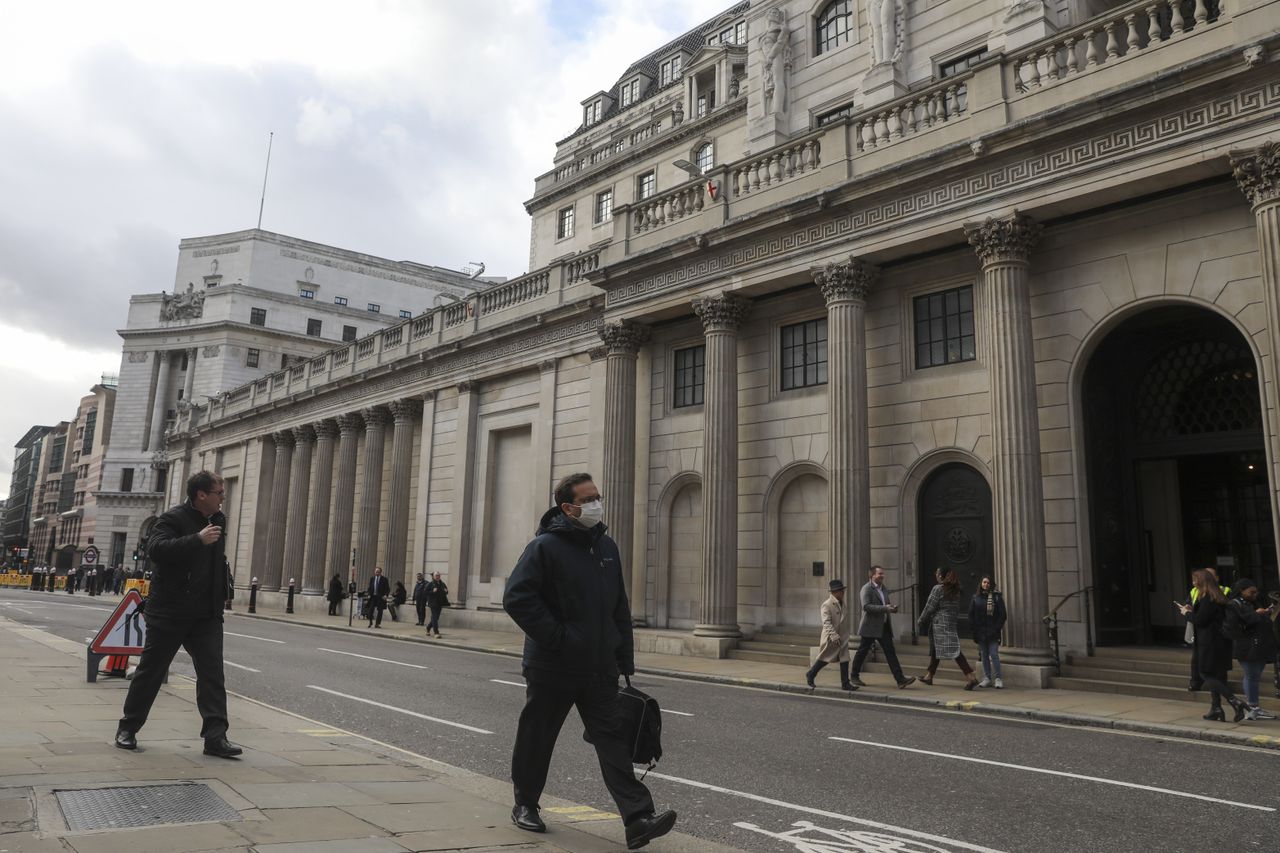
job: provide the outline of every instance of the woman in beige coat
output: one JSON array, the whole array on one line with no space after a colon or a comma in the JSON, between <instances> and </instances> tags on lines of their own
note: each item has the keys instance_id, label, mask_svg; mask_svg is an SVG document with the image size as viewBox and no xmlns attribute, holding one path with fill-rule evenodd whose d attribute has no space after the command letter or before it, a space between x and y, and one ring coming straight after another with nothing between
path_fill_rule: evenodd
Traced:
<instances>
[{"instance_id":1,"label":"woman in beige coat","mask_svg":"<svg viewBox=\"0 0 1280 853\"><path fill-rule=\"evenodd\" d=\"M830 595L821 606L822 629L818 656L811 668L806 673L806 682L811 691L816 688L815 677L824 666L832 662L839 662L842 690L851 691L858 689L849 678L850 662L850 616L844 604L845 586L841 580L836 579L829 582Z\"/></svg>"}]
</instances>

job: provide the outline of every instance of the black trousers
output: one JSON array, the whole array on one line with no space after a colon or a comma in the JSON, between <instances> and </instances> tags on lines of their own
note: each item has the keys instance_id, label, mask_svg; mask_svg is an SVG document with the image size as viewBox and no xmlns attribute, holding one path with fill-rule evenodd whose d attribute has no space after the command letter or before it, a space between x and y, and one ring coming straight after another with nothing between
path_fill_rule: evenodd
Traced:
<instances>
[{"instance_id":1,"label":"black trousers","mask_svg":"<svg viewBox=\"0 0 1280 853\"><path fill-rule=\"evenodd\" d=\"M573 677L525 669L526 703L521 713L513 752L511 773L516 805L537 807L544 788L556 741L570 709L575 706L595 748L604 781L625 823L654 812L654 804L648 789L635 778L629 750L619 729L617 709L617 677Z\"/></svg>"},{"instance_id":2,"label":"black trousers","mask_svg":"<svg viewBox=\"0 0 1280 853\"><path fill-rule=\"evenodd\" d=\"M419 601L414 604L416 612L418 625L424 625L426 620L426 603L423 601Z\"/></svg>"},{"instance_id":3,"label":"black trousers","mask_svg":"<svg viewBox=\"0 0 1280 853\"><path fill-rule=\"evenodd\" d=\"M340 600L331 599L329 603L328 615L333 616L337 615L337 608Z\"/></svg>"},{"instance_id":4,"label":"black trousers","mask_svg":"<svg viewBox=\"0 0 1280 853\"><path fill-rule=\"evenodd\" d=\"M879 643L884 652L886 661L896 682L902 683L905 679L897 657L892 636L887 625L881 637L861 637L859 646L854 656L852 667L852 677L858 678L862 668L875 643Z\"/></svg>"},{"instance_id":5,"label":"black trousers","mask_svg":"<svg viewBox=\"0 0 1280 853\"><path fill-rule=\"evenodd\" d=\"M228 730L227 705L223 661L223 625L221 616L190 620L147 619L147 631L142 654L127 694L118 728L136 733L143 727L169 667L179 648L185 648L191 658L196 674L196 704L202 719L201 736L207 739L224 736Z\"/></svg>"}]
</instances>

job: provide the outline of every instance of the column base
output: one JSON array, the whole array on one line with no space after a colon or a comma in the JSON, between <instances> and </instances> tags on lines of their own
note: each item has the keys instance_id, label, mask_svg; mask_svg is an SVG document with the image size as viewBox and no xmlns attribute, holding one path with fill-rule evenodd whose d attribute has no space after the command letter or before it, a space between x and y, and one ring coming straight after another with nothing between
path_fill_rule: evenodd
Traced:
<instances>
[{"instance_id":1,"label":"column base","mask_svg":"<svg viewBox=\"0 0 1280 853\"><path fill-rule=\"evenodd\" d=\"M1004 656L1004 649L1001 648L1001 666L1004 682L1007 686L1040 689L1046 689L1049 685L1049 679L1057 673L1052 665L1044 666L1010 663Z\"/></svg>"},{"instance_id":2,"label":"column base","mask_svg":"<svg viewBox=\"0 0 1280 853\"><path fill-rule=\"evenodd\" d=\"M684 654L693 657L700 657L718 659L723 659L727 657L727 652L737 646L739 640L735 637L710 637L700 636L696 634L684 637Z\"/></svg>"},{"instance_id":3,"label":"column base","mask_svg":"<svg viewBox=\"0 0 1280 853\"><path fill-rule=\"evenodd\" d=\"M735 622L734 624L701 624L695 625L693 632L694 636L710 638L725 638L738 639L742 637L741 630Z\"/></svg>"}]
</instances>

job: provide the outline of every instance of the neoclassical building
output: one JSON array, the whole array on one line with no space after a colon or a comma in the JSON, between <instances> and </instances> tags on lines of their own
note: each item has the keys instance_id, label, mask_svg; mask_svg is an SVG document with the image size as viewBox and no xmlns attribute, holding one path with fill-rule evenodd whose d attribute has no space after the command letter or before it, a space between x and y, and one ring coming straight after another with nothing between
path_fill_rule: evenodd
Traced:
<instances>
[{"instance_id":1,"label":"neoclassical building","mask_svg":"<svg viewBox=\"0 0 1280 853\"><path fill-rule=\"evenodd\" d=\"M624 553L641 646L717 656L764 628L813 625L829 579L860 580L873 562L884 566L905 610L917 606L936 567L956 568L969 591L988 573L1005 589L1011 615L1005 657L1019 681L1043 684L1051 654L1043 616L1057 608L1064 645L1161 643L1182 630L1168 602L1184 595L1189 568L1210 564L1276 589L1277 471L1276 352L1280 339L1280 9L1276 0L1153 0L902 4L897 0L743 2L636 61L612 84L583 101L583 123L565 138L529 201L531 273L317 355L181 411L166 446L169 497L196 467L218 468L228 478L235 576L277 591L294 579L309 605L335 573L363 585L375 564L396 579L438 569L450 582L461 620L499 626L502 585L562 474L585 468L598 476L610 529Z\"/></svg>"}]
</instances>

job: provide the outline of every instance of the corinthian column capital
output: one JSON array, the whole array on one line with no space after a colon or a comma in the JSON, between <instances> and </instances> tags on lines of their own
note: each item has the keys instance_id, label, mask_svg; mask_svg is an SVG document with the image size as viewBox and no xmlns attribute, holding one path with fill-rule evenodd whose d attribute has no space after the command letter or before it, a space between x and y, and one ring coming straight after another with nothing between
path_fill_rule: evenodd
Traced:
<instances>
[{"instance_id":1,"label":"corinthian column capital","mask_svg":"<svg viewBox=\"0 0 1280 853\"><path fill-rule=\"evenodd\" d=\"M636 355L641 347L648 339L651 331L648 327L629 320L624 320L618 322L606 323L598 329L598 334L605 345L607 354L612 355Z\"/></svg>"},{"instance_id":2,"label":"corinthian column capital","mask_svg":"<svg viewBox=\"0 0 1280 853\"><path fill-rule=\"evenodd\" d=\"M715 295L695 298L692 302L693 310L702 322L706 332L735 332L750 311L750 304L745 298L729 293L721 293Z\"/></svg>"},{"instance_id":3,"label":"corinthian column capital","mask_svg":"<svg viewBox=\"0 0 1280 853\"><path fill-rule=\"evenodd\" d=\"M851 300L864 301L872 285L880 273L878 268L856 257L851 257L847 262L827 264L825 267L813 269L812 274L827 304Z\"/></svg>"},{"instance_id":4,"label":"corinthian column capital","mask_svg":"<svg viewBox=\"0 0 1280 853\"><path fill-rule=\"evenodd\" d=\"M294 445L294 436L291 430L283 430L272 434L272 438L277 449L284 448L292 448Z\"/></svg>"},{"instance_id":5,"label":"corinthian column capital","mask_svg":"<svg viewBox=\"0 0 1280 853\"><path fill-rule=\"evenodd\" d=\"M311 443L315 440L316 434L312 427L308 425L293 427L290 431L294 440L297 444Z\"/></svg>"},{"instance_id":6,"label":"corinthian column capital","mask_svg":"<svg viewBox=\"0 0 1280 853\"><path fill-rule=\"evenodd\" d=\"M362 427L363 423L361 417L358 413L352 412L350 413L345 413L337 417L337 424L342 434L355 433Z\"/></svg>"},{"instance_id":7,"label":"corinthian column capital","mask_svg":"<svg viewBox=\"0 0 1280 853\"><path fill-rule=\"evenodd\" d=\"M1041 235L1042 226L1030 217L1015 211L1010 217L998 219L989 217L984 223L972 223L964 225L966 236L983 265L1002 262L1026 262L1031 250Z\"/></svg>"},{"instance_id":8,"label":"corinthian column capital","mask_svg":"<svg viewBox=\"0 0 1280 853\"><path fill-rule=\"evenodd\" d=\"M336 438L339 432L339 427L338 423L330 419L325 419L314 424L313 428L318 439L332 439Z\"/></svg>"},{"instance_id":9,"label":"corinthian column capital","mask_svg":"<svg viewBox=\"0 0 1280 853\"><path fill-rule=\"evenodd\" d=\"M385 427L391 421L391 413L386 407L382 406L367 407L361 411L361 416L365 424L366 430Z\"/></svg>"},{"instance_id":10,"label":"corinthian column capital","mask_svg":"<svg viewBox=\"0 0 1280 853\"><path fill-rule=\"evenodd\" d=\"M1280 201L1280 145L1274 142L1268 142L1255 149L1231 152L1230 160L1233 176L1253 207L1270 202Z\"/></svg>"},{"instance_id":11,"label":"corinthian column capital","mask_svg":"<svg viewBox=\"0 0 1280 853\"><path fill-rule=\"evenodd\" d=\"M397 424L409 422L422 411L422 401L418 398L406 398L389 402L388 407L392 416Z\"/></svg>"}]
</instances>

